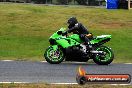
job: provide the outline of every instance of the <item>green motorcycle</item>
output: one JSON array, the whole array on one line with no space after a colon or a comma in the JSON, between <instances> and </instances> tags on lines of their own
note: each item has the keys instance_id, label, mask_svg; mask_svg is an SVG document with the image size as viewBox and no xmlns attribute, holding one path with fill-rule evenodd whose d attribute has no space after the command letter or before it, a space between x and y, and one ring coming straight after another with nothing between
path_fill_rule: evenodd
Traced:
<instances>
[{"instance_id":1,"label":"green motorcycle","mask_svg":"<svg viewBox=\"0 0 132 88\"><path fill-rule=\"evenodd\" d=\"M103 46L103 44L109 41L110 41L111 37L111 35L103 35L95 37L91 36L92 34L90 36L86 36L89 37L90 41L90 42L92 45L92 51L91 49L88 53L87 51L88 51L86 47L86 45L84 45L84 41L81 40L78 34L73 34L69 36L65 35L62 34L64 33L66 29L64 28L62 28L55 33L49 38L50 45L46 50L44 54L44 56L47 62L51 63L52 64L58 64L65 60L66 61L71 61L86 62L90 59L94 59L92 60L97 64L102 65L106 65L110 64L113 60L114 56L114 54L111 49L112 48L106 47L108 46Z\"/></svg>"}]
</instances>

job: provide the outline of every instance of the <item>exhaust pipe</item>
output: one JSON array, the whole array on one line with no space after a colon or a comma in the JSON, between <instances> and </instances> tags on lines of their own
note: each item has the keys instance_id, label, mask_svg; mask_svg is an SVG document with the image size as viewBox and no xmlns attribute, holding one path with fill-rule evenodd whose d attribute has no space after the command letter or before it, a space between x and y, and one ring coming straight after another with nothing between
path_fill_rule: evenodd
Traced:
<instances>
[{"instance_id":1,"label":"exhaust pipe","mask_svg":"<svg viewBox=\"0 0 132 88\"><path fill-rule=\"evenodd\" d=\"M103 54L105 52L101 51L91 51L91 53L98 54Z\"/></svg>"}]
</instances>

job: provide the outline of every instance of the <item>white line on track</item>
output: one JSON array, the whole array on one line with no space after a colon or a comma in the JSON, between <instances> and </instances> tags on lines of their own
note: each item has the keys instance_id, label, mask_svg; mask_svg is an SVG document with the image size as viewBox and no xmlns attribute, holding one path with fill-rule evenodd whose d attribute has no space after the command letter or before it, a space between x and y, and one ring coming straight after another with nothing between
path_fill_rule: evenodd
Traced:
<instances>
[{"instance_id":1,"label":"white line on track","mask_svg":"<svg viewBox=\"0 0 132 88\"><path fill-rule=\"evenodd\" d=\"M41 61L39 62L44 62L44 63L48 61Z\"/></svg>"},{"instance_id":2,"label":"white line on track","mask_svg":"<svg viewBox=\"0 0 132 88\"><path fill-rule=\"evenodd\" d=\"M22 84L23 83L32 83L30 82L0 82L1 83L7 84L10 83ZM64 84L68 84L66 85L71 84L79 84L77 83L48 83L51 84L59 84L57 85L62 84L60 85Z\"/></svg>"},{"instance_id":3,"label":"white line on track","mask_svg":"<svg viewBox=\"0 0 132 88\"><path fill-rule=\"evenodd\" d=\"M65 85L72 84L79 84L77 83L49 83L52 84L56 84L60 85L67 84Z\"/></svg>"},{"instance_id":4,"label":"white line on track","mask_svg":"<svg viewBox=\"0 0 132 88\"><path fill-rule=\"evenodd\" d=\"M89 64L85 62L62 62L65 63L70 63L81 64Z\"/></svg>"},{"instance_id":5,"label":"white line on track","mask_svg":"<svg viewBox=\"0 0 132 88\"><path fill-rule=\"evenodd\" d=\"M49 84L62 85L77 85L79 83L49 83ZM14 83L19 84L28 83L32 83L30 82L0 82L0 83L7 84ZM123 85L121 86L131 85L129 84L105 84L108 85L119 86ZM101 85L102 85L102 84L101 83Z\"/></svg>"},{"instance_id":6,"label":"white line on track","mask_svg":"<svg viewBox=\"0 0 132 88\"><path fill-rule=\"evenodd\" d=\"M89 64L85 62L61 62L64 63L71 63L80 64L78 63L83 64ZM0 60L0 61L9 62L14 61L16 60ZM39 62L48 63L47 61L46 61L41 61ZM132 63L121 63L124 64L132 64ZM117 62L116 64L118 64ZM120 63L119 62L119 64L120 64Z\"/></svg>"},{"instance_id":7,"label":"white line on track","mask_svg":"<svg viewBox=\"0 0 132 88\"><path fill-rule=\"evenodd\" d=\"M114 86L120 85L124 86L129 85L131 84L110 84L111 85L116 85ZM109 84L108 84L108 85L109 85Z\"/></svg>"},{"instance_id":8,"label":"white line on track","mask_svg":"<svg viewBox=\"0 0 132 88\"><path fill-rule=\"evenodd\" d=\"M82 62L61 62L64 63L68 63L81 64L88 64L90 63ZM116 64L132 64L132 63L113 63ZM47 63L45 62L49 63L46 61L39 61L42 62Z\"/></svg>"},{"instance_id":9,"label":"white line on track","mask_svg":"<svg viewBox=\"0 0 132 88\"><path fill-rule=\"evenodd\" d=\"M65 85L72 84L79 84L77 83L50 83L52 84L56 84L60 85L67 84ZM131 85L129 84L106 84L109 85L116 85L114 86L123 85Z\"/></svg>"},{"instance_id":10,"label":"white line on track","mask_svg":"<svg viewBox=\"0 0 132 88\"><path fill-rule=\"evenodd\" d=\"M7 84L10 83L17 83L18 85L18 83L22 84L23 83L31 83L29 82L0 82L1 83Z\"/></svg>"},{"instance_id":11,"label":"white line on track","mask_svg":"<svg viewBox=\"0 0 132 88\"><path fill-rule=\"evenodd\" d=\"M80 85L77 83L50 83L50 84L63 85L78 85L76 84ZM120 85L118 86L123 85L121 86L132 85L130 84L106 84L107 85L112 85L117 86ZM101 83L101 85L102 85L102 84ZM104 85L105 85L105 84L104 84Z\"/></svg>"},{"instance_id":12,"label":"white line on track","mask_svg":"<svg viewBox=\"0 0 132 88\"><path fill-rule=\"evenodd\" d=\"M132 63L123 63L126 64L132 64Z\"/></svg>"},{"instance_id":13,"label":"white line on track","mask_svg":"<svg viewBox=\"0 0 132 88\"><path fill-rule=\"evenodd\" d=\"M61 62L64 63L77 63L77 64L81 63L88 64L85 62ZM49 63L46 61L41 61L39 62L44 62L45 64L45 62Z\"/></svg>"},{"instance_id":14,"label":"white line on track","mask_svg":"<svg viewBox=\"0 0 132 88\"><path fill-rule=\"evenodd\" d=\"M15 61L13 60L0 60L1 61L10 62L11 61Z\"/></svg>"}]
</instances>

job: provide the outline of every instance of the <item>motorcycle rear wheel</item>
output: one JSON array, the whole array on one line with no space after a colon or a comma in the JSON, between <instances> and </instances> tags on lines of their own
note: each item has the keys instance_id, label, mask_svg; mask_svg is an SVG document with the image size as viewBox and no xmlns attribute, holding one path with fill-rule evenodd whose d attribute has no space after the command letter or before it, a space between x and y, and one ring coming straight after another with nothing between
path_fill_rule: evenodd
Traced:
<instances>
[{"instance_id":1,"label":"motorcycle rear wheel","mask_svg":"<svg viewBox=\"0 0 132 88\"><path fill-rule=\"evenodd\" d=\"M96 56L95 54L95 58L93 60L96 64L101 65L107 65L111 63L113 61L114 57L114 53L113 52L109 47L105 46L101 46L95 49L98 51L103 51L105 54L106 52L106 54L102 56L102 55L97 54Z\"/></svg>"}]
</instances>

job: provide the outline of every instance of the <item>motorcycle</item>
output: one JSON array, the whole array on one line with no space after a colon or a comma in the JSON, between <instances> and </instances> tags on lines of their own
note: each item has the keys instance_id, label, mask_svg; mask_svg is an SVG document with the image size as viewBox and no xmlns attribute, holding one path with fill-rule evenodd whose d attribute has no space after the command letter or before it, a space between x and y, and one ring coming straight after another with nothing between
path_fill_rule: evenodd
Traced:
<instances>
[{"instance_id":1,"label":"motorcycle","mask_svg":"<svg viewBox=\"0 0 132 88\"><path fill-rule=\"evenodd\" d=\"M106 65L110 64L113 60L114 58L114 54L112 50L108 47L103 45L104 44L109 41L110 41L111 37L111 35L104 35L93 37L93 35L91 34L86 35L90 40L90 42L92 46L92 50L88 50L85 44L84 45L84 41L81 40L78 34L74 34L67 36L68 35L63 35L66 29L65 28L61 28L61 29L54 33L49 39L50 45L46 50L44 54L44 56L47 62L51 64L58 64L64 61L64 60L67 61L73 61L82 62L86 62L90 59L93 59L94 62L99 65Z\"/></svg>"}]
</instances>

